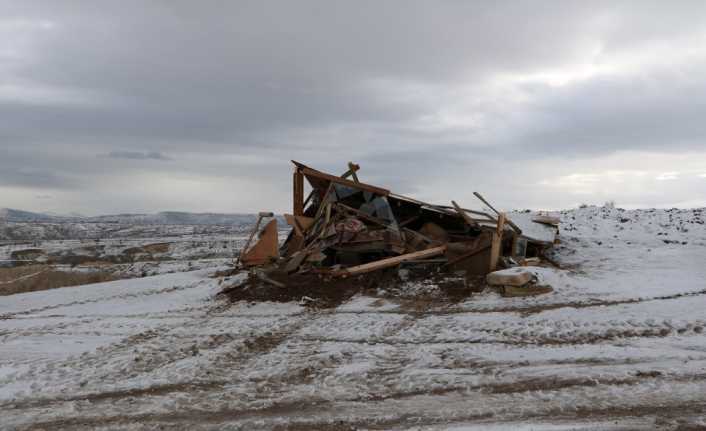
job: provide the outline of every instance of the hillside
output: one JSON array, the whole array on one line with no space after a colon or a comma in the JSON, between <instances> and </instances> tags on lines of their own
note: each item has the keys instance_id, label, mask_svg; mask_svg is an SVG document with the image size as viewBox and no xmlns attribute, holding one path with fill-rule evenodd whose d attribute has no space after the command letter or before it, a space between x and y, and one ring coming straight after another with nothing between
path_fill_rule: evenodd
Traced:
<instances>
[{"instance_id":1,"label":"hillside","mask_svg":"<svg viewBox=\"0 0 706 431\"><path fill-rule=\"evenodd\" d=\"M28 241L51 240L88 239L184 236L238 233L252 229L257 219L257 214L228 214L173 212L162 212L154 214L123 214L88 217L51 215L3 208L0 212L0 241ZM279 227L286 228L286 223L282 217L278 216Z\"/></svg>"},{"instance_id":2,"label":"hillside","mask_svg":"<svg viewBox=\"0 0 706 431\"><path fill-rule=\"evenodd\" d=\"M4 208L0 212L0 218L7 222L32 222L55 223L104 223L137 224L184 225L237 225L254 220L255 215L249 214L191 213L187 212L169 211L160 212L155 214L124 214L106 215L86 217L73 215L69 216L40 213Z\"/></svg>"}]
</instances>

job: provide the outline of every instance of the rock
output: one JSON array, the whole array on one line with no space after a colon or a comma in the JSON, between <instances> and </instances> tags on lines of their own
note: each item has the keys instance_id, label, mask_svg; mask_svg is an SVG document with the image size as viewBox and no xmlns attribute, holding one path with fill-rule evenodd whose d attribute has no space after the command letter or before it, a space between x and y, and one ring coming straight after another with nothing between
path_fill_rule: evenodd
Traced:
<instances>
[{"instance_id":1,"label":"rock","mask_svg":"<svg viewBox=\"0 0 706 431\"><path fill-rule=\"evenodd\" d=\"M520 287L530 282L533 277L533 273L525 268L517 267L493 272L488 274L486 278L487 283L492 286L513 286Z\"/></svg>"}]
</instances>

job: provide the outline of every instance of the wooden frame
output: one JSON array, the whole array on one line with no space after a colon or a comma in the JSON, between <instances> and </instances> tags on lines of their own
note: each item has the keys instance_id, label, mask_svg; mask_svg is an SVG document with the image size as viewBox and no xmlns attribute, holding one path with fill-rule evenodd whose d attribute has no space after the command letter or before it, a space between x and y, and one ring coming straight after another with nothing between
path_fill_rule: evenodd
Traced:
<instances>
[{"instance_id":1,"label":"wooden frame","mask_svg":"<svg viewBox=\"0 0 706 431\"><path fill-rule=\"evenodd\" d=\"M304 213L304 208L305 204L304 199L304 178L303 174L296 169L293 175L293 216L302 216Z\"/></svg>"},{"instance_id":2,"label":"wooden frame","mask_svg":"<svg viewBox=\"0 0 706 431\"><path fill-rule=\"evenodd\" d=\"M318 171L309 167L293 160L291 161L298 167L297 171L307 177L311 177L357 189L370 192L378 195L387 196L391 193L389 190L363 183L353 181L319 171Z\"/></svg>"}]
</instances>

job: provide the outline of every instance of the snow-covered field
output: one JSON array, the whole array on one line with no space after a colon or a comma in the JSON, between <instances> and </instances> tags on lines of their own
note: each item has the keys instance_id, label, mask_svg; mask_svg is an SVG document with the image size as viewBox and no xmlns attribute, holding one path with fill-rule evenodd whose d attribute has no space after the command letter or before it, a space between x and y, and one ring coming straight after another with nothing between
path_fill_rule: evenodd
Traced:
<instances>
[{"instance_id":1,"label":"snow-covered field","mask_svg":"<svg viewBox=\"0 0 706 431\"><path fill-rule=\"evenodd\" d=\"M462 302L428 301L409 308L405 301L360 294L333 309L308 309L296 303L231 303L216 295L221 288L212 268L0 297L0 429L297 429L450 429L454 430L547 429L699 429L706 426L706 210L636 210L590 207L562 212L561 243L555 256L567 270L536 268L539 279L554 286L554 293L530 298L503 298L492 292L477 293Z\"/></svg>"}]
</instances>

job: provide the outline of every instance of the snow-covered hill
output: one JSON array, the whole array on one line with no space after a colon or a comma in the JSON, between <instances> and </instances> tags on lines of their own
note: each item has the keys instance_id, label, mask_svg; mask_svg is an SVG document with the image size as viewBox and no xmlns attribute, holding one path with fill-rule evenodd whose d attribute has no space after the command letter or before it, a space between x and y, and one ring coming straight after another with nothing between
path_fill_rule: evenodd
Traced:
<instances>
[{"instance_id":1,"label":"snow-covered hill","mask_svg":"<svg viewBox=\"0 0 706 431\"><path fill-rule=\"evenodd\" d=\"M162 212L155 214L125 214L88 217L50 215L9 209L2 209L0 213L0 240L17 241L122 238L215 235L226 235L250 230L256 224L257 214L226 214L206 213ZM286 227L286 221L278 215L278 222L281 228Z\"/></svg>"},{"instance_id":2,"label":"snow-covered hill","mask_svg":"<svg viewBox=\"0 0 706 431\"><path fill-rule=\"evenodd\" d=\"M237 225L253 222L257 216L252 214L195 213L172 211L166 211L153 214L127 214L105 215L88 217L73 215L59 215L33 212L4 208L0 212L0 218L8 222L34 222L57 223L105 223L138 224L185 225Z\"/></svg>"}]
</instances>

